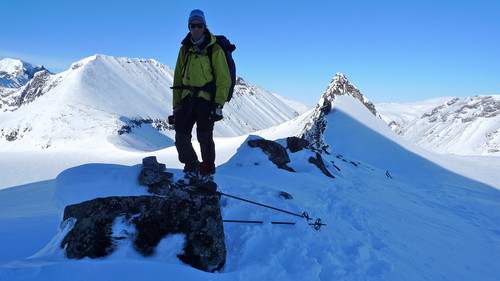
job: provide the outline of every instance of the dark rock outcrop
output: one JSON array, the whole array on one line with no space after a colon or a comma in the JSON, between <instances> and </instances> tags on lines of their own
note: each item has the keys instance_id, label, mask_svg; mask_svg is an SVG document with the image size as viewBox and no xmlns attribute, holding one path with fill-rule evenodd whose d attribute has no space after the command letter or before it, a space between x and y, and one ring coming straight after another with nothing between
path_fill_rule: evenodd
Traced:
<instances>
[{"instance_id":1,"label":"dark rock outcrop","mask_svg":"<svg viewBox=\"0 0 500 281\"><path fill-rule=\"evenodd\" d=\"M248 145L253 148L259 147L268 156L270 161L274 163L278 168L286 170L292 172L296 172L290 167L286 165L291 161L285 147L273 141L261 139L248 140Z\"/></svg>"},{"instance_id":2,"label":"dark rock outcrop","mask_svg":"<svg viewBox=\"0 0 500 281\"><path fill-rule=\"evenodd\" d=\"M325 165L322 157L321 154L317 153L316 154L316 158L312 157L309 158L309 162L317 166L322 172L324 174L329 177L334 178L335 178L328 170Z\"/></svg>"},{"instance_id":3,"label":"dark rock outcrop","mask_svg":"<svg viewBox=\"0 0 500 281\"><path fill-rule=\"evenodd\" d=\"M330 149L329 145L325 142L324 137L324 133L327 127L327 122L326 117L330 112L332 107L330 103L325 100L326 104L322 105L323 106L317 108L310 123L300 138L307 140L310 144L310 148L328 153L329 153Z\"/></svg>"},{"instance_id":4,"label":"dark rock outcrop","mask_svg":"<svg viewBox=\"0 0 500 281\"><path fill-rule=\"evenodd\" d=\"M284 191L280 191L279 193L279 197L283 198L284 199L289 200L293 199L293 196L291 194Z\"/></svg>"},{"instance_id":5,"label":"dark rock outcrop","mask_svg":"<svg viewBox=\"0 0 500 281\"><path fill-rule=\"evenodd\" d=\"M305 139L297 137L288 137L287 140L287 149L288 149L293 153L300 151L308 147L310 142Z\"/></svg>"},{"instance_id":6,"label":"dark rock outcrop","mask_svg":"<svg viewBox=\"0 0 500 281\"><path fill-rule=\"evenodd\" d=\"M142 125L148 124L150 125L158 131L163 131L172 130L174 129L173 125L169 125L167 120L159 118L152 119L150 118L133 118L131 119L123 117L120 119L125 123L121 128L117 130L118 135L128 134L132 132L134 129L142 127Z\"/></svg>"},{"instance_id":7,"label":"dark rock outcrop","mask_svg":"<svg viewBox=\"0 0 500 281\"><path fill-rule=\"evenodd\" d=\"M166 195L170 192L169 188L172 183L171 178L172 180L173 174L171 173L165 172L166 168L165 164L158 163L155 156L151 156L143 159L143 167L139 176L139 184L141 185L148 186L148 192L153 194L160 195Z\"/></svg>"},{"instance_id":8,"label":"dark rock outcrop","mask_svg":"<svg viewBox=\"0 0 500 281\"><path fill-rule=\"evenodd\" d=\"M77 204L67 206L64 211L64 220L76 219L73 227L64 238L60 246L65 249L66 257L80 259L85 257L96 258L103 257L110 254L116 249L118 240L130 239L133 243L135 249L144 256L154 255L156 247L163 238L173 234L185 234L185 243L182 254L177 255L180 260L198 269L211 272L220 269L225 263L226 257L223 224L220 208L220 195L216 193L206 193L176 187L170 181L171 175L164 172L166 166L157 162L155 157L148 157L143 160L144 165L139 182L155 187L157 191L161 190L162 196L116 196L104 198L98 198ZM113 226L120 223L125 224L134 230L118 236L113 232Z\"/></svg>"}]
</instances>

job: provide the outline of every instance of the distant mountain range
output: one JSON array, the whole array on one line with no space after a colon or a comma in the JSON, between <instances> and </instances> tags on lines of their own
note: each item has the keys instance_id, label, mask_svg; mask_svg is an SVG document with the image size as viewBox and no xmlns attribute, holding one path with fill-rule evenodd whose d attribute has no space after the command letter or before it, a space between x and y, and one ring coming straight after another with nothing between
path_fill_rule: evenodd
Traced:
<instances>
[{"instance_id":1,"label":"distant mountain range","mask_svg":"<svg viewBox=\"0 0 500 281\"><path fill-rule=\"evenodd\" d=\"M99 141L123 148L142 151L152 151L173 145L173 129L166 121L171 112L173 70L154 60L119 58L102 55L95 55L74 63L67 71L57 74L52 74L42 66L34 66L18 60L6 59L0 61L0 148L27 147L45 148L72 145L76 142ZM467 155L500 155L500 96L477 96L466 98L444 97L421 102L405 104L372 104L342 73L337 73L314 109L309 106L276 95L239 77L236 86L233 100L224 107L224 120L216 124L214 135L220 137L239 136L272 127L294 118L300 118L302 129L295 133L308 139L316 149L330 150L321 138L324 126L321 120L328 112L336 96L348 95L357 98L372 114L381 117L395 133L420 146L439 153Z\"/></svg>"},{"instance_id":2,"label":"distant mountain range","mask_svg":"<svg viewBox=\"0 0 500 281\"><path fill-rule=\"evenodd\" d=\"M172 112L172 90L173 70L154 60L119 58L102 55L95 55L72 64L69 70L58 74L52 74L43 68L39 68L25 84L16 88L0 88L0 147L32 147L47 148L53 146L74 145L75 141L89 141L94 142L98 139L122 147L147 151L160 149L173 144L173 128L167 124L167 118ZM238 136L273 126L296 117L308 108L297 103L286 104L286 100L274 95L258 86L238 78L233 100L224 107L224 120L216 123L215 136ZM1 64L5 69L0 69L4 73L12 69L19 69L20 65L29 65L23 62L4 59ZM25 74L18 71L9 73L11 81L22 81Z\"/></svg>"},{"instance_id":3,"label":"distant mountain range","mask_svg":"<svg viewBox=\"0 0 500 281\"><path fill-rule=\"evenodd\" d=\"M495 155L500 156L500 95L479 95L471 97L461 98L454 97L433 99L421 102L402 104L376 104L377 109L381 117L390 127L393 131L410 141L420 146L439 153L466 155Z\"/></svg>"}]
</instances>

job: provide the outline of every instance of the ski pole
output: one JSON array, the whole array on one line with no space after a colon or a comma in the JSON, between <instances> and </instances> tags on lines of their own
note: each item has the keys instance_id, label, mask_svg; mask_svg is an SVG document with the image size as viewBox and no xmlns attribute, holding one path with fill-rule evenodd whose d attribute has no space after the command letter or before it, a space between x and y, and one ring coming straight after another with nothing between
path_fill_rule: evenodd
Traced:
<instances>
[{"instance_id":1,"label":"ski pole","mask_svg":"<svg viewBox=\"0 0 500 281\"><path fill-rule=\"evenodd\" d=\"M221 196L225 196L242 201L260 206L278 211L285 213L302 218L306 218L307 221L312 220L307 212L304 212L301 214L296 213L281 209L260 203L239 197L218 191L207 190L206 192L213 193ZM318 217L314 223L309 223L309 225L313 225L316 230L319 230L322 226L327 224L323 224L320 218ZM225 222L232 222L249 223L260 224L264 221L255 221L227 220L222 221ZM286 222L270 222L273 224L284 224L293 225L296 223Z\"/></svg>"},{"instance_id":2,"label":"ski pole","mask_svg":"<svg viewBox=\"0 0 500 281\"><path fill-rule=\"evenodd\" d=\"M263 221L257 221L239 220L223 220L223 222L237 223L262 224L265 222ZM291 225L295 225L297 223L293 222L276 222L272 221L271 224Z\"/></svg>"},{"instance_id":3,"label":"ski pole","mask_svg":"<svg viewBox=\"0 0 500 281\"><path fill-rule=\"evenodd\" d=\"M306 218L307 221L312 220L309 216L307 212L303 212L301 215L296 213L277 208L267 205L256 202L246 199L231 195L220 192L216 192L216 194L222 195L225 196L239 200L257 205L271 209L275 210L292 215L303 218Z\"/></svg>"},{"instance_id":4,"label":"ski pole","mask_svg":"<svg viewBox=\"0 0 500 281\"><path fill-rule=\"evenodd\" d=\"M265 222L263 221L258 221L238 220L223 220L223 222L235 223L239 223L258 224L262 224ZM308 225L313 225L315 230L319 230L322 226L326 226L326 224L322 223L321 219L318 218L315 222L316 223L308 223ZM271 224L282 225L294 225L297 223L293 222L276 222L272 221Z\"/></svg>"}]
</instances>

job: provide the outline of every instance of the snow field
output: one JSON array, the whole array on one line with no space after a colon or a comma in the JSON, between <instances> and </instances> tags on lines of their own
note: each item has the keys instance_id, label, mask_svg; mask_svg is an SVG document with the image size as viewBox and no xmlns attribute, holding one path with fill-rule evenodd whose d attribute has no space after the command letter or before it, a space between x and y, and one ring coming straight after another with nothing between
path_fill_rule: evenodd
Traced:
<instances>
[{"instance_id":1,"label":"snow field","mask_svg":"<svg viewBox=\"0 0 500 281\"><path fill-rule=\"evenodd\" d=\"M62 250L57 248L57 241L65 230L60 224L64 204L101 196L143 194L147 191L133 180L138 175L141 158L154 154L177 178L182 175L175 151L170 148L152 153L141 153L112 149L100 157L108 159L107 163L76 165L51 178L36 182L34 174L30 183L0 190L0 250L0 280L86 280L90 279L129 280L329 280L496 280L500 273L496 264L500 257L500 190L460 174L475 163L466 158L437 155L414 146L394 135L358 102L349 97L338 97L335 102L335 109L327 118L328 124L324 139L332 148L332 155L322 154L324 162L336 179L327 177L307 159L316 154L306 150L290 154L290 166L298 172L293 173L277 168L259 148L250 148L246 143L247 137L218 139L218 163L216 179L222 192L298 213L307 211L312 218L321 218L325 225L318 232L303 219L230 198L222 197L221 204L224 219L261 220L267 222L262 225L225 223L226 245L228 250L227 263L221 272L212 274L195 270L175 260L175 253L181 249L181 236L166 237L153 258L144 258L135 254L126 240L112 256L96 260L69 260L62 257ZM262 132L282 144L286 135L294 134L301 125L283 124L279 129ZM489 159L482 172L474 176L484 181L495 182L498 189L497 161ZM62 168L64 163L53 164L62 158L45 158L45 169ZM92 156L77 150L65 152L68 157L75 155L82 162ZM125 222L117 220L114 230L118 234L131 230ZM291 221L297 225L271 225L270 221ZM280 190L291 194L294 199L286 200L278 196ZM22 169L17 167L13 177L23 176ZM23 163L10 160L15 166Z\"/></svg>"}]
</instances>

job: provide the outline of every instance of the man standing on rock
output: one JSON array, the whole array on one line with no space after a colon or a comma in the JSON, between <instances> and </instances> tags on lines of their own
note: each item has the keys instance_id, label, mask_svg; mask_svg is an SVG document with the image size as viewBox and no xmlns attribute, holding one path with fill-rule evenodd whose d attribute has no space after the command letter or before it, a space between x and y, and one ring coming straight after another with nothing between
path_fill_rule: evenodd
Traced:
<instances>
[{"instance_id":1,"label":"man standing on rock","mask_svg":"<svg viewBox=\"0 0 500 281\"><path fill-rule=\"evenodd\" d=\"M231 84L231 78L224 52L216 41L216 37L208 30L204 13L200 10L193 10L189 16L188 23L189 33L182 42L175 69L173 85L173 105L175 134L175 143L178 153L180 162L185 164L184 169L187 178L205 181L212 181L215 173L215 147L213 136L214 122L222 119L222 108L226 101ZM191 143L191 133L195 123L197 126L196 131L198 141L200 145L202 162L200 163Z\"/></svg>"}]
</instances>

